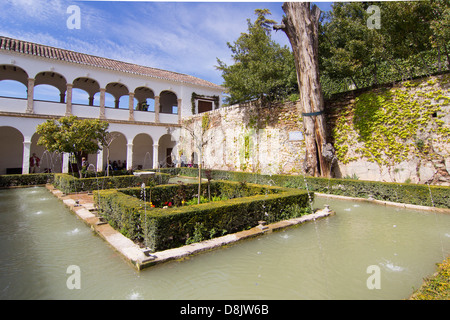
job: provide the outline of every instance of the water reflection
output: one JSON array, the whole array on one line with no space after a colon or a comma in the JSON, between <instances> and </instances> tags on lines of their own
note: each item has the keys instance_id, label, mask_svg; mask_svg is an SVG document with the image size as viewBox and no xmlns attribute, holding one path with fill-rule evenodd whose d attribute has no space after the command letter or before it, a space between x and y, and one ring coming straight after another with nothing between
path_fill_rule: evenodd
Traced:
<instances>
[{"instance_id":1,"label":"water reflection","mask_svg":"<svg viewBox=\"0 0 450 320\"><path fill-rule=\"evenodd\" d=\"M0 299L400 299L407 298L422 283L422 279L435 271L435 264L450 254L450 215L429 213L367 204L317 198L315 206L322 207L326 203L338 212L335 216L233 245L222 249L198 255L180 262L172 262L138 272L133 269L101 239L44 188L0 190ZM381 290L369 290L366 284L367 266L379 265L381 273ZM69 265L79 266L81 271L81 290L69 290L65 284L69 276L66 271Z\"/></svg>"}]
</instances>

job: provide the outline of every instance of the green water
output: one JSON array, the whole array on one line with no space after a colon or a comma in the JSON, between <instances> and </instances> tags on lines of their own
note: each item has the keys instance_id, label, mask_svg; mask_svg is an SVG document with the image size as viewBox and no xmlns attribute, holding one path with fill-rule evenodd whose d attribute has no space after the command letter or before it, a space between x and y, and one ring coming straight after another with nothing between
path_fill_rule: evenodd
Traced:
<instances>
[{"instance_id":1,"label":"green water","mask_svg":"<svg viewBox=\"0 0 450 320\"><path fill-rule=\"evenodd\" d=\"M337 212L335 216L250 240L231 246L196 256L181 262L171 262L138 272L131 267L99 237L44 188L0 190L0 299L404 299L420 286L423 278L434 273L437 263L450 254L450 215L416 211L345 201L317 199L314 206L321 207L327 202ZM72 264L79 267L81 289L69 289L66 283L71 274L66 271ZM378 267L380 289L368 289L367 282L369 265Z\"/></svg>"}]
</instances>

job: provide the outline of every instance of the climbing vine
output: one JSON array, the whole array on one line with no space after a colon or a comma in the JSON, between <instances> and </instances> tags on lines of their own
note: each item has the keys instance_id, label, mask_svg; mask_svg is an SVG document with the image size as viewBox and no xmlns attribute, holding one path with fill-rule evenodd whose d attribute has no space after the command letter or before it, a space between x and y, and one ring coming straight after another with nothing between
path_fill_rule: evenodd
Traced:
<instances>
[{"instance_id":1,"label":"climbing vine","mask_svg":"<svg viewBox=\"0 0 450 320\"><path fill-rule=\"evenodd\" d=\"M448 89L445 91L435 85L437 81L433 79L426 81L422 80L404 83L402 87L382 90L377 92L372 91L362 94L356 98L354 104L341 113L332 132L335 143L336 155L341 162L345 164L360 158L364 158L379 165L392 166L408 159L412 154L421 157L433 158L433 148L438 148L442 144L450 144L450 129L441 118L444 116L442 107L449 105ZM441 79L445 81L449 77Z\"/></svg>"}]
</instances>

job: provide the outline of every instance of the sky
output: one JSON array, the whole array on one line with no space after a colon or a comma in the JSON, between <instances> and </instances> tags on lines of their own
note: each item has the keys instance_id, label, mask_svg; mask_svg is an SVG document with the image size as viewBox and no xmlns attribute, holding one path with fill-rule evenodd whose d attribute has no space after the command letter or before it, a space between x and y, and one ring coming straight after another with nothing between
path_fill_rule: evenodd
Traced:
<instances>
[{"instance_id":1,"label":"sky","mask_svg":"<svg viewBox=\"0 0 450 320\"><path fill-rule=\"evenodd\" d=\"M247 19L255 20L254 10L266 8L272 12L271 19L280 22L283 15L282 2L171 2L149 1L90 1L46 0L0 0L0 35L84 53L166 70L192 75L220 85L223 81L221 74L216 68L218 58L228 64L232 64L231 51L227 46L227 42L233 43L239 37L241 32L247 32ZM285 34L280 31L272 33L272 39L283 45L291 46ZM73 5L79 7L79 28L73 28L73 11L67 9ZM330 10L331 2L316 2L323 11Z\"/></svg>"}]
</instances>

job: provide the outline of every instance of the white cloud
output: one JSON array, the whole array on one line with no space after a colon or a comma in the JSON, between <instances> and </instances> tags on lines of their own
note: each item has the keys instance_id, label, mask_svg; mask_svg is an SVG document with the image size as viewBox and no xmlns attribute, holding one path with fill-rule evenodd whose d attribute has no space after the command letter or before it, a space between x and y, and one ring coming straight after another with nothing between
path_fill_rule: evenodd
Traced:
<instances>
[{"instance_id":1,"label":"white cloud","mask_svg":"<svg viewBox=\"0 0 450 320\"><path fill-rule=\"evenodd\" d=\"M90 54L193 75L220 84L222 80L219 72L215 68L217 57L229 64L231 52L225 43L235 41L241 33L247 30L247 18L254 20L254 9L270 7L276 10L282 4L264 3L257 4L249 3L177 3L142 2L116 3L110 2L22 0L16 1L9 0L0 4L0 16L5 21L0 28L1 34L11 37ZM81 7L81 30L68 30L66 26L67 8L71 3ZM270 18L281 21L281 12L275 14Z\"/></svg>"}]
</instances>

